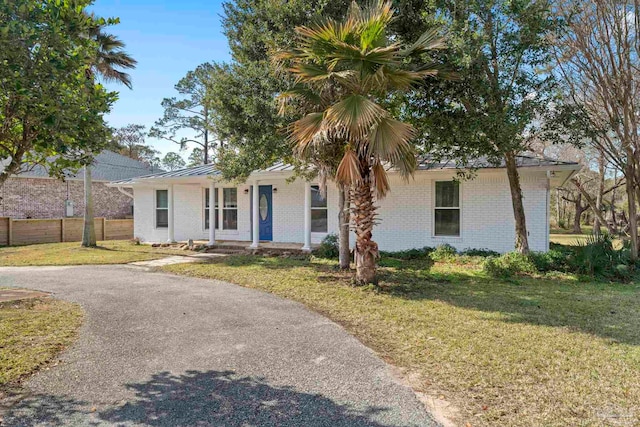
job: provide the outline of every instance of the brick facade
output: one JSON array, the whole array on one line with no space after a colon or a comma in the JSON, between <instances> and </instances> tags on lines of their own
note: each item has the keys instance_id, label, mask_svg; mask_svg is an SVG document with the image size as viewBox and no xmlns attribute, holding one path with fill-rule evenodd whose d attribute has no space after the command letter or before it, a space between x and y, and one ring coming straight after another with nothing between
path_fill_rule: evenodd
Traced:
<instances>
[{"instance_id":1,"label":"brick facade","mask_svg":"<svg viewBox=\"0 0 640 427\"><path fill-rule=\"evenodd\" d=\"M18 219L25 218L43 219L52 218L60 218L65 216L65 202L67 198L73 202L74 208L73 217L82 217L84 210L84 185L82 180L71 180L63 181L49 178L15 177L8 179L0 189L0 216ZM104 217L109 219L124 218L132 214L133 200L121 193L115 188L106 187L106 183L93 181L94 217Z\"/></svg>"}]
</instances>

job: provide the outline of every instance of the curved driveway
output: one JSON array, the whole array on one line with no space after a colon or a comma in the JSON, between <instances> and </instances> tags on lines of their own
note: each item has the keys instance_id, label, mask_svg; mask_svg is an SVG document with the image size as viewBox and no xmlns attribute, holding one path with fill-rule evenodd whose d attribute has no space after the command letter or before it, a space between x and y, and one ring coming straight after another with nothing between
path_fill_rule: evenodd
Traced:
<instances>
[{"instance_id":1,"label":"curved driveway","mask_svg":"<svg viewBox=\"0 0 640 427\"><path fill-rule=\"evenodd\" d=\"M80 267L48 267L0 268L0 286L16 286L52 292L55 297L80 303L87 312L78 342L62 354L62 363L36 375L25 385L31 395L4 414L4 426L62 425L227 426L427 426L435 425L411 390L395 381L387 366L368 349L334 323L296 303L264 293L217 281L195 279L154 272L131 266L84 266Z\"/></svg>"}]
</instances>

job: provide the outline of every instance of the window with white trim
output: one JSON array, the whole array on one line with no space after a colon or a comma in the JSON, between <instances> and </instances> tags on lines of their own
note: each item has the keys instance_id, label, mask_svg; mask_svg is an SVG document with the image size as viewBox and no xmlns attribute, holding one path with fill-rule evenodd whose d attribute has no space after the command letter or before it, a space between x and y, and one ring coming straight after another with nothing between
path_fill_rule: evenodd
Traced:
<instances>
[{"instance_id":1,"label":"window with white trim","mask_svg":"<svg viewBox=\"0 0 640 427\"><path fill-rule=\"evenodd\" d=\"M328 230L328 225L327 202L326 197L323 197L321 193L318 185L311 185L311 231L314 232L326 233Z\"/></svg>"},{"instance_id":2,"label":"window with white trim","mask_svg":"<svg viewBox=\"0 0 640 427\"><path fill-rule=\"evenodd\" d=\"M237 196L237 188L223 188L223 230L237 230L238 209Z\"/></svg>"},{"instance_id":3,"label":"window with white trim","mask_svg":"<svg viewBox=\"0 0 640 427\"><path fill-rule=\"evenodd\" d=\"M434 228L434 236L460 236L460 194L458 181L435 181L435 188Z\"/></svg>"},{"instance_id":4,"label":"window with white trim","mask_svg":"<svg viewBox=\"0 0 640 427\"><path fill-rule=\"evenodd\" d=\"M209 229L209 225L210 197L210 189L206 187L205 192L204 217L205 229ZM218 191L217 187L214 191L214 211L215 225L215 229L219 229L219 200Z\"/></svg>"},{"instance_id":5,"label":"window with white trim","mask_svg":"<svg viewBox=\"0 0 640 427\"><path fill-rule=\"evenodd\" d=\"M156 190L156 216L155 214L156 222L156 228L168 228L168 190Z\"/></svg>"}]
</instances>

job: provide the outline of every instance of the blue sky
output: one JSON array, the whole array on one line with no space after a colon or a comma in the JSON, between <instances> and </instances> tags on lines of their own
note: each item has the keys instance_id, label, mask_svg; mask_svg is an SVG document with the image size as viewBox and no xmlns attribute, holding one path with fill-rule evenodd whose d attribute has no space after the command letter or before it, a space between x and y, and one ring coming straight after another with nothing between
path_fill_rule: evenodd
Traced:
<instances>
[{"instance_id":1,"label":"blue sky","mask_svg":"<svg viewBox=\"0 0 640 427\"><path fill-rule=\"evenodd\" d=\"M120 37L126 44L126 49L138 62L137 68L131 71L133 90L117 85L108 85L109 89L120 91L120 97L107 118L111 126L119 127L131 123L145 124L148 130L158 118L162 116L163 110L160 104L163 98L176 95L174 85L190 70L202 63L210 61L228 61L230 57L227 41L222 32L220 17L222 13L221 0L167 0L163 1L143 0L96 0L92 8L96 15L104 17L120 17L120 25L110 27L109 31ZM178 151L177 145L170 142L149 139L148 142L163 154L169 151ZM181 153L186 157L187 153Z\"/></svg>"}]
</instances>

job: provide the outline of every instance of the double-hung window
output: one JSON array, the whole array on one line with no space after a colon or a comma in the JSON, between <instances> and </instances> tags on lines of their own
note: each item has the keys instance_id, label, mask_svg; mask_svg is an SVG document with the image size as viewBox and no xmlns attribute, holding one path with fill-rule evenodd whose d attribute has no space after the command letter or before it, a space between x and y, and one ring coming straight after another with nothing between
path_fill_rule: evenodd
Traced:
<instances>
[{"instance_id":1,"label":"double-hung window","mask_svg":"<svg viewBox=\"0 0 640 427\"><path fill-rule=\"evenodd\" d=\"M155 217L156 221L156 228L168 228L168 190L156 190L156 213Z\"/></svg>"},{"instance_id":2,"label":"double-hung window","mask_svg":"<svg viewBox=\"0 0 640 427\"><path fill-rule=\"evenodd\" d=\"M437 181L435 184L435 201L434 224L434 232L435 236L460 236L460 194L458 181Z\"/></svg>"},{"instance_id":3,"label":"double-hung window","mask_svg":"<svg viewBox=\"0 0 640 427\"><path fill-rule=\"evenodd\" d=\"M311 187L311 231L314 232L326 233L328 230L327 202L326 197L323 197L318 186L313 184Z\"/></svg>"},{"instance_id":4,"label":"double-hung window","mask_svg":"<svg viewBox=\"0 0 640 427\"><path fill-rule=\"evenodd\" d=\"M205 192L205 200L204 217L205 229L209 229L209 225L210 195L210 189L206 187ZM217 187L214 191L214 211L215 225L215 229L219 229L219 221L218 206L219 208L218 192Z\"/></svg>"},{"instance_id":5,"label":"double-hung window","mask_svg":"<svg viewBox=\"0 0 640 427\"><path fill-rule=\"evenodd\" d=\"M223 188L223 230L237 230L238 211L237 194L237 188Z\"/></svg>"}]
</instances>

